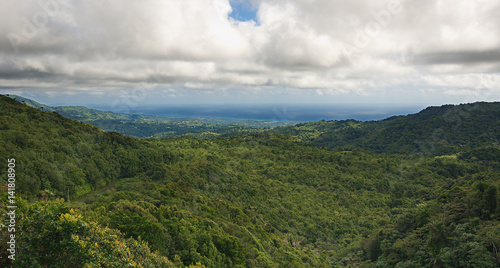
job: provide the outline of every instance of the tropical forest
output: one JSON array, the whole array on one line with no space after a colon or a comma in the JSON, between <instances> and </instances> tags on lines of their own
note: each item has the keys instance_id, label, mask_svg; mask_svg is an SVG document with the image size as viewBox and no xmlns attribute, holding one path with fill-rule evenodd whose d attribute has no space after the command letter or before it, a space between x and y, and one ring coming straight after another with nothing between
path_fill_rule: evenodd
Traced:
<instances>
[{"instance_id":1,"label":"tropical forest","mask_svg":"<svg viewBox=\"0 0 500 268\"><path fill-rule=\"evenodd\" d=\"M16 96L0 95L0 215L0 267L7 267L365 267L500 267L500 102L484 102L428 107L417 113L374 121L340 120L297 123L229 120L202 118L180 118L112 113L72 106L52 107Z\"/></svg>"}]
</instances>

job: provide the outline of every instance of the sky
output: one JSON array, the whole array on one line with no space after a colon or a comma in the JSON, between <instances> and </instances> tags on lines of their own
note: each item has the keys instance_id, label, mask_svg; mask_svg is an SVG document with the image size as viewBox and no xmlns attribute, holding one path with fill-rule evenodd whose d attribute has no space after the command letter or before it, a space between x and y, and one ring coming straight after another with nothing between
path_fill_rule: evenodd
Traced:
<instances>
[{"instance_id":1,"label":"sky","mask_svg":"<svg viewBox=\"0 0 500 268\"><path fill-rule=\"evenodd\" d=\"M267 0L125 0L1 0L0 5L0 93L22 95L50 105L124 106L128 107L177 104L325 103L395 105L438 105L500 100L500 0Z\"/></svg>"}]
</instances>

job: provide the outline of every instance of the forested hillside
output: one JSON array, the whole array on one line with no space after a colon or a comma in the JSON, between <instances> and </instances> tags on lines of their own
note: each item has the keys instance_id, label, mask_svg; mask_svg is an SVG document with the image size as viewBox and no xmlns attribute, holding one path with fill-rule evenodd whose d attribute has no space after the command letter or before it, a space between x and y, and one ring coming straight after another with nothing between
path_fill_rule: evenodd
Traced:
<instances>
[{"instance_id":1,"label":"forested hillside","mask_svg":"<svg viewBox=\"0 0 500 268\"><path fill-rule=\"evenodd\" d=\"M439 107L429 107L416 114L404 116L397 116L377 121L360 121L352 120L330 121L322 121L294 124L290 122L275 122L206 118L192 118L165 116L157 116L104 112L79 106L66 106L50 107L22 97L11 95L11 97L30 106L46 111L55 111L64 116L82 122L91 124L105 130L118 132L129 136L142 138L151 136L156 138L186 136L201 138L210 138L248 135L250 133L278 133L291 136L294 140L328 148L364 149L377 153L394 153L421 154L437 156L455 153L472 148L493 145L499 145L500 135L500 102L490 103L480 102L471 104L453 105L446 105Z\"/></svg>"},{"instance_id":2,"label":"forested hillside","mask_svg":"<svg viewBox=\"0 0 500 268\"><path fill-rule=\"evenodd\" d=\"M333 121L322 121L298 124L294 126L278 127L269 132L291 135L296 140L307 142L319 146L330 148L362 148L372 152L381 153L401 153L435 155L441 155L455 153L472 148L491 145L498 145L500 141L500 103L480 103L456 105L446 105L439 107L429 107L418 113L406 116L398 116L378 121L370 121L366 122L353 120Z\"/></svg>"},{"instance_id":3,"label":"forested hillside","mask_svg":"<svg viewBox=\"0 0 500 268\"><path fill-rule=\"evenodd\" d=\"M471 137L458 151L438 156L428 156L421 154L378 154L360 149L327 149L299 142L284 134L262 133L212 139L200 139L185 137L139 140L65 118L54 112L46 112L29 107L4 96L0 96L0 159L16 158L16 196L24 198L18 202L17 260L6 264L7 227L1 224L0 251L2 264L17 267L95 267L99 262L108 267L180 267L192 265L211 267L342 267L350 266L407 267L496 267L500 265L500 215L498 191L500 171L500 149L495 143L480 139L482 128L460 137ZM355 128L359 121L321 122L315 124L346 124L341 128ZM0 171L2 185L6 184L6 167ZM1 197L3 205L9 195L4 187ZM476 119L492 122L499 122L497 118ZM412 133L413 137L424 140L428 137ZM467 125L474 120L466 118L460 125ZM402 129L411 129L401 122ZM486 129L498 127L493 123Z\"/></svg>"},{"instance_id":4,"label":"forested hillside","mask_svg":"<svg viewBox=\"0 0 500 268\"><path fill-rule=\"evenodd\" d=\"M37 102L30 99L15 95L8 95L12 98L31 107L39 109L43 111L56 112L68 118L93 125L106 131L114 131L129 136L139 138L144 138L153 137L157 138L182 136L185 135L195 137L208 138L212 138L224 135L238 134L238 135L259 129L281 126L293 125L293 122L279 121L263 121L219 118L174 116L152 115L121 113L108 112L91 109L81 106L48 106Z\"/></svg>"}]
</instances>

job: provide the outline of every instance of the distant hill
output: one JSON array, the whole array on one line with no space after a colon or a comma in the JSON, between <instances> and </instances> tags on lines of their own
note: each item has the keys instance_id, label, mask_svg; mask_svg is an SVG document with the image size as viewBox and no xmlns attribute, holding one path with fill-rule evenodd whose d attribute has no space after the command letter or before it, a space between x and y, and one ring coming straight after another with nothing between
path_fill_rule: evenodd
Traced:
<instances>
[{"instance_id":1,"label":"distant hill","mask_svg":"<svg viewBox=\"0 0 500 268\"><path fill-rule=\"evenodd\" d=\"M20 96L11 95L11 97L29 106L46 111L54 111L66 117L96 126L107 131L115 131L129 136L141 138L150 137L162 138L186 135L201 138L210 138L228 136L238 136L261 132L285 134L290 136L295 140L327 148L358 148L377 153L398 153L436 155L443 155L456 153L462 150L491 145L498 145L500 141L500 102L479 102L470 104L452 105L445 105L438 107L429 107L418 113L405 116L396 116L377 121L362 121L352 120L330 121L319 121L295 124L291 122L272 122L210 118L167 116L160 116L106 112L79 106L66 106L50 107Z\"/></svg>"},{"instance_id":2,"label":"distant hill","mask_svg":"<svg viewBox=\"0 0 500 268\"><path fill-rule=\"evenodd\" d=\"M82 106L48 106L37 102L30 99L15 95L8 95L12 98L31 107L46 111L53 111L58 113L65 117L96 126L106 131L114 131L128 136L140 138L155 137L155 138L172 137L186 135L197 137L211 138L223 135L228 133L244 133L256 129L269 128L280 126L292 125L292 122L279 121L263 121L199 117L168 116L119 113L109 112L92 109Z\"/></svg>"},{"instance_id":3,"label":"distant hill","mask_svg":"<svg viewBox=\"0 0 500 268\"><path fill-rule=\"evenodd\" d=\"M50 112L55 111L53 108L53 107L42 104L39 103L33 100L16 95L8 94L10 95L5 95L11 98L29 106L35 108Z\"/></svg>"},{"instance_id":4,"label":"distant hill","mask_svg":"<svg viewBox=\"0 0 500 268\"><path fill-rule=\"evenodd\" d=\"M384 120L363 122L354 120L332 121L322 121L298 124L294 126L278 127L268 132L290 135L297 140L328 148L360 148L379 153L400 153L436 155L452 154L464 149L499 144L500 138L500 102L491 103L479 102L478 103L455 105L446 105L439 107L429 107L416 114L391 117Z\"/></svg>"}]
</instances>

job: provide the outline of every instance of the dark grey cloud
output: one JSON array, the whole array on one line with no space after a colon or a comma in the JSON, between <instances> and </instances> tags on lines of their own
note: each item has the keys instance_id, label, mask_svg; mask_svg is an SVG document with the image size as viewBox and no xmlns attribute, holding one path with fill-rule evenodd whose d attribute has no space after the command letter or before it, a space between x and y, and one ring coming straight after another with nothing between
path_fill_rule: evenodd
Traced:
<instances>
[{"instance_id":1,"label":"dark grey cloud","mask_svg":"<svg viewBox=\"0 0 500 268\"><path fill-rule=\"evenodd\" d=\"M44 79L42 80L49 79L54 79L58 76L51 73L43 72L40 71L35 69L26 69L22 70L12 70L0 71L0 78L3 79L13 80L14 79L34 79L39 80Z\"/></svg>"},{"instance_id":2,"label":"dark grey cloud","mask_svg":"<svg viewBox=\"0 0 500 268\"><path fill-rule=\"evenodd\" d=\"M414 57L414 62L417 64L470 64L493 63L500 63L500 48L496 49L479 51L464 51L452 52L444 51L421 54Z\"/></svg>"}]
</instances>

